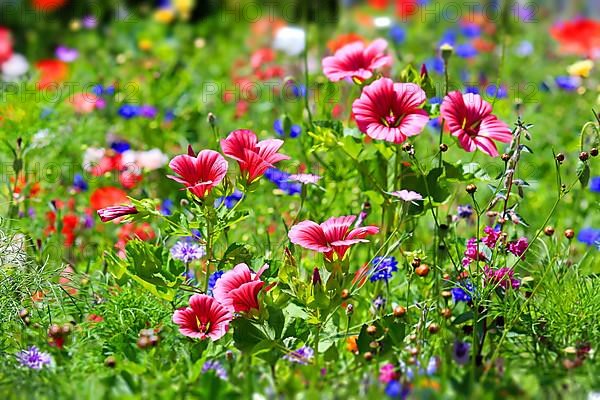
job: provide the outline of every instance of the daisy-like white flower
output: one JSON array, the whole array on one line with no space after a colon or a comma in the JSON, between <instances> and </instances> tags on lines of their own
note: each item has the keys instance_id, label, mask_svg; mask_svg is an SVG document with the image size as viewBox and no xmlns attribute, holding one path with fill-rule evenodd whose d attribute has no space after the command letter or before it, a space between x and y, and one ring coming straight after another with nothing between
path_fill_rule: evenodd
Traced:
<instances>
[{"instance_id":1,"label":"daisy-like white flower","mask_svg":"<svg viewBox=\"0 0 600 400\"><path fill-rule=\"evenodd\" d=\"M322 177L317 175L311 174L294 174L289 176L288 180L292 181L299 182L305 185L312 184L317 184L317 183L321 178Z\"/></svg>"},{"instance_id":2,"label":"daisy-like white flower","mask_svg":"<svg viewBox=\"0 0 600 400\"><path fill-rule=\"evenodd\" d=\"M402 190L398 191L395 191L390 193L391 195L400 199L406 202L413 202L423 200L423 199L422 195L416 192L407 190Z\"/></svg>"}]
</instances>

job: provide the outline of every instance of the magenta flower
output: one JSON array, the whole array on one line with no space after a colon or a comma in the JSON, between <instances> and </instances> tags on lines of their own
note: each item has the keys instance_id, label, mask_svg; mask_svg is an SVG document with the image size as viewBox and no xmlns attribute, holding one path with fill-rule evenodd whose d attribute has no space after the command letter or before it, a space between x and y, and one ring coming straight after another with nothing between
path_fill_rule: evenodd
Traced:
<instances>
[{"instance_id":1,"label":"magenta flower","mask_svg":"<svg viewBox=\"0 0 600 400\"><path fill-rule=\"evenodd\" d=\"M529 245L529 243L526 237L522 237L514 241L512 241L507 244L507 248L509 252L510 252L516 256L519 257L523 256Z\"/></svg>"},{"instance_id":2,"label":"magenta flower","mask_svg":"<svg viewBox=\"0 0 600 400\"><path fill-rule=\"evenodd\" d=\"M138 210L133 206L122 206L114 206L103 208L97 211L98 215L102 222L107 222L128 215L138 214Z\"/></svg>"},{"instance_id":3,"label":"magenta flower","mask_svg":"<svg viewBox=\"0 0 600 400\"><path fill-rule=\"evenodd\" d=\"M274 167L274 164L280 161L289 159L290 157L284 154L278 153L284 142L278 139L270 139L258 141L256 134L249 130L240 129L231 132L226 139L221 140L221 147L224 154L238 162L241 171L249 184L261 177L268 169Z\"/></svg>"},{"instance_id":4,"label":"magenta flower","mask_svg":"<svg viewBox=\"0 0 600 400\"><path fill-rule=\"evenodd\" d=\"M363 242L369 242L365 238L365 236L379 233L379 228L375 226L371 226L359 227L351 230L350 228L356 217L354 216L345 216L341 217L333 217L329 219L321 224L308 220L303 221L292 227L288 234L290 241L305 248L322 253L328 261L333 261L334 253L339 260L343 259L347 251L352 245Z\"/></svg>"},{"instance_id":5,"label":"magenta flower","mask_svg":"<svg viewBox=\"0 0 600 400\"><path fill-rule=\"evenodd\" d=\"M224 273L216 282L213 291L213 296L225 307L231 312L248 312L254 309L259 309L258 295L264 284L260 279L261 274L269 267L266 263L256 274L252 272L246 264L242 263L237 265L231 270Z\"/></svg>"},{"instance_id":6,"label":"magenta flower","mask_svg":"<svg viewBox=\"0 0 600 400\"><path fill-rule=\"evenodd\" d=\"M515 278L514 277L514 269L509 267L505 267L497 269L490 268L489 266L484 266L484 273L486 282L498 285L505 289L512 288L516 290L520 287L520 280Z\"/></svg>"},{"instance_id":7,"label":"magenta flower","mask_svg":"<svg viewBox=\"0 0 600 400\"><path fill-rule=\"evenodd\" d=\"M494 248L501 235L501 231L497 231L493 228L488 226L484 228L484 232L487 234L481 240L482 244L483 243L490 248Z\"/></svg>"},{"instance_id":8,"label":"magenta flower","mask_svg":"<svg viewBox=\"0 0 600 400\"><path fill-rule=\"evenodd\" d=\"M464 253L464 257L462 260L462 266L466 266L473 262L473 261L477 261L486 260L485 254L480 250L478 252L478 243L476 238L472 238L467 241L466 249Z\"/></svg>"},{"instance_id":9,"label":"magenta flower","mask_svg":"<svg viewBox=\"0 0 600 400\"><path fill-rule=\"evenodd\" d=\"M399 378L399 374L396 370L396 367L391 363L387 363L383 365L382 365L379 370L379 381L382 383L386 384Z\"/></svg>"},{"instance_id":10,"label":"magenta flower","mask_svg":"<svg viewBox=\"0 0 600 400\"><path fill-rule=\"evenodd\" d=\"M196 157L190 147L187 155L179 155L172 159L169 164L170 168L180 176L174 176L168 175L169 178L185 185L187 189L199 198L203 198L216 186L222 181L226 174L228 169L228 164L222 155L215 151L211 150L201 150Z\"/></svg>"},{"instance_id":11,"label":"magenta flower","mask_svg":"<svg viewBox=\"0 0 600 400\"><path fill-rule=\"evenodd\" d=\"M178 325L180 333L186 336L203 340L209 338L214 341L218 340L226 334L229 328L229 324L232 319L232 315L228 309L212 297L202 294L193 294L189 300L189 307L177 310L173 315L173 322Z\"/></svg>"},{"instance_id":12,"label":"magenta flower","mask_svg":"<svg viewBox=\"0 0 600 400\"><path fill-rule=\"evenodd\" d=\"M418 85L411 83L394 83L390 78L381 78L364 88L360 97L353 102L352 110L359 129L372 138L395 143L403 143L408 137L417 135L422 132L429 120L428 113L420 108L426 100L426 94Z\"/></svg>"},{"instance_id":13,"label":"magenta flower","mask_svg":"<svg viewBox=\"0 0 600 400\"><path fill-rule=\"evenodd\" d=\"M463 94L458 91L453 91L445 97L440 109L441 115L445 122L451 134L458 138L460 146L468 152L472 152L478 149L494 158L499 154L493 139L508 144L512 139L512 134L507 124L497 118L492 112L492 106L478 95L473 93Z\"/></svg>"},{"instance_id":14,"label":"magenta flower","mask_svg":"<svg viewBox=\"0 0 600 400\"><path fill-rule=\"evenodd\" d=\"M322 65L324 73L330 81L335 82L348 78L363 81L372 77L375 70L392 64L392 57L385 54L385 51L388 45L387 41L383 39L377 39L366 47L364 43L360 42L356 42L348 44L337 50L333 56L325 57L322 61Z\"/></svg>"}]
</instances>

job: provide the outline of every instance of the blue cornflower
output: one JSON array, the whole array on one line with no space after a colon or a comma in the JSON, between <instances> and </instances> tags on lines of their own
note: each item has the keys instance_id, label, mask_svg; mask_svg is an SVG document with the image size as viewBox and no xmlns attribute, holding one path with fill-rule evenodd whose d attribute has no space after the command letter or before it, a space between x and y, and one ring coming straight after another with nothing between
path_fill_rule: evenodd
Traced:
<instances>
[{"instance_id":1,"label":"blue cornflower","mask_svg":"<svg viewBox=\"0 0 600 400\"><path fill-rule=\"evenodd\" d=\"M88 185L83 176L77 172L74 176L73 183L73 188L74 188L79 192L84 192L88 190Z\"/></svg>"},{"instance_id":2,"label":"blue cornflower","mask_svg":"<svg viewBox=\"0 0 600 400\"><path fill-rule=\"evenodd\" d=\"M187 264L192 261L197 260L205 256L206 252L205 247L192 242L188 240L180 240L172 247L170 251L171 255L174 259L180 260Z\"/></svg>"},{"instance_id":3,"label":"blue cornflower","mask_svg":"<svg viewBox=\"0 0 600 400\"><path fill-rule=\"evenodd\" d=\"M424 61L424 63L428 71L433 71L439 74L443 74L444 70L444 62L442 58L440 57L433 57L428 59Z\"/></svg>"},{"instance_id":4,"label":"blue cornflower","mask_svg":"<svg viewBox=\"0 0 600 400\"><path fill-rule=\"evenodd\" d=\"M466 86L464 91L466 94L470 93L475 94L479 94L480 92L479 88L475 86Z\"/></svg>"},{"instance_id":5,"label":"blue cornflower","mask_svg":"<svg viewBox=\"0 0 600 400\"><path fill-rule=\"evenodd\" d=\"M216 284L217 280L221 278L221 277L224 273L224 271L216 271L209 276L208 287L208 292L212 294L212 292Z\"/></svg>"},{"instance_id":6,"label":"blue cornflower","mask_svg":"<svg viewBox=\"0 0 600 400\"><path fill-rule=\"evenodd\" d=\"M117 153L121 154L131 149L131 147L129 143L123 140L119 141L115 141L110 144L111 149L115 151Z\"/></svg>"},{"instance_id":7,"label":"blue cornflower","mask_svg":"<svg viewBox=\"0 0 600 400\"><path fill-rule=\"evenodd\" d=\"M406 31L401 25L395 24L390 28L389 32L390 38L397 44L401 44L405 41L406 37Z\"/></svg>"},{"instance_id":8,"label":"blue cornflower","mask_svg":"<svg viewBox=\"0 0 600 400\"><path fill-rule=\"evenodd\" d=\"M385 393L388 397L398 399L406 399L410 391L408 386L403 386L400 382L393 380L395 381L390 381L387 385L385 389Z\"/></svg>"},{"instance_id":9,"label":"blue cornflower","mask_svg":"<svg viewBox=\"0 0 600 400\"><path fill-rule=\"evenodd\" d=\"M533 53L534 49L533 44L530 42L525 40L520 42L515 51L518 56L521 57L526 57Z\"/></svg>"},{"instance_id":10,"label":"blue cornflower","mask_svg":"<svg viewBox=\"0 0 600 400\"><path fill-rule=\"evenodd\" d=\"M166 216L170 216L173 212L173 208L174 204L172 200L167 198L162 201L160 211L162 215Z\"/></svg>"},{"instance_id":11,"label":"blue cornflower","mask_svg":"<svg viewBox=\"0 0 600 400\"><path fill-rule=\"evenodd\" d=\"M558 76L554 79L556 84L560 89L567 91L573 91L577 90L581 83L581 78L572 76Z\"/></svg>"},{"instance_id":12,"label":"blue cornflower","mask_svg":"<svg viewBox=\"0 0 600 400\"><path fill-rule=\"evenodd\" d=\"M439 46L441 46L445 44L450 44L448 45L454 46L456 42L457 36L457 32L454 30L448 29L450 30L446 30L442 36L441 40L439 42Z\"/></svg>"},{"instance_id":13,"label":"blue cornflower","mask_svg":"<svg viewBox=\"0 0 600 400\"><path fill-rule=\"evenodd\" d=\"M468 24L464 24L461 28L461 31L462 35L470 39L476 38L480 36L481 34L481 27L476 24L472 23L466 23Z\"/></svg>"},{"instance_id":14,"label":"blue cornflower","mask_svg":"<svg viewBox=\"0 0 600 400\"><path fill-rule=\"evenodd\" d=\"M486 95L491 98L495 97L500 98L504 98L508 97L508 92L505 85L500 85L499 87L493 84L491 84L486 87Z\"/></svg>"},{"instance_id":15,"label":"blue cornflower","mask_svg":"<svg viewBox=\"0 0 600 400\"><path fill-rule=\"evenodd\" d=\"M459 205L457 208L457 213L458 217L467 219L471 217L473 213L473 209L471 205L467 204L468 205Z\"/></svg>"},{"instance_id":16,"label":"blue cornflower","mask_svg":"<svg viewBox=\"0 0 600 400\"><path fill-rule=\"evenodd\" d=\"M456 45L455 50L456 55L462 58L470 58L475 57L478 53L477 49L471 44L468 43L464 44Z\"/></svg>"},{"instance_id":17,"label":"blue cornflower","mask_svg":"<svg viewBox=\"0 0 600 400\"><path fill-rule=\"evenodd\" d=\"M215 201L214 207L216 208L220 206L222 204L224 204L226 208L230 209L234 207L237 202L241 200L243 196L242 192L236 189L231 195L218 198Z\"/></svg>"},{"instance_id":18,"label":"blue cornflower","mask_svg":"<svg viewBox=\"0 0 600 400\"><path fill-rule=\"evenodd\" d=\"M174 110L166 110L164 117L164 121L168 123L168 122L172 122L175 118L175 114Z\"/></svg>"},{"instance_id":19,"label":"blue cornflower","mask_svg":"<svg viewBox=\"0 0 600 400\"><path fill-rule=\"evenodd\" d=\"M102 96L103 92L103 86L100 84L96 84L98 85L94 85L91 90L92 93L97 96Z\"/></svg>"},{"instance_id":20,"label":"blue cornflower","mask_svg":"<svg viewBox=\"0 0 600 400\"><path fill-rule=\"evenodd\" d=\"M432 104L441 104L442 102L442 98L440 97L432 97L429 99L429 103Z\"/></svg>"},{"instance_id":21,"label":"blue cornflower","mask_svg":"<svg viewBox=\"0 0 600 400\"><path fill-rule=\"evenodd\" d=\"M298 98L301 97L305 97L306 95L306 86L302 84L293 84L292 87L292 92L294 96Z\"/></svg>"},{"instance_id":22,"label":"blue cornflower","mask_svg":"<svg viewBox=\"0 0 600 400\"><path fill-rule=\"evenodd\" d=\"M17 359L22 366L27 367L31 369L38 370L42 369L43 367L51 364L52 360L50 354L44 352L40 352L36 346L32 346L27 349L20 351L17 355Z\"/></svg>"},{"instance_id":23,"label":"blue cornflower","mask_svg":"<svg viewBox=\"0 0 600 400\"><path fill-rule=\"evenodd\" d=\"M301 134L302 130L302 129L299 125L293 124L291 125L289 133L288 133L284 131L283 121L282 119L278 119L274 121L273 128L278 135L281 136L288 136L291 138L296 138Z\"/></svg>"},{"instance_id":24,"label":"blue cornflower","mask_svg":"<svg viewBox=\"0 0 600 400\"><path fill-rule=\"evenodd\" d=\"M454 302L470 302L472 299L471 295L474 289L473 284L469 281L465 281L461 286L455 287L451 289L451 291Z\"/></svg>"},{"instance_id":25,"label":"blue cornflower","mask_svg":"<svg viewBox=\"0 0 600 400\"><path fill-rule=\"evenodd\" d=\"M379 310L384 307L386 303L386 299L383 297L379 295L374 299L372 303L375 310Z\"/></svg>"},{"instance_id":26,"label":"blue cornflower","mask_svg":"<svg viewBox=\"0 0 600 400\"><path fill-rule=\"evenodd\" d=\"M600 176L595 176L597 177L593 177L590 182L590 191L593 192L600 193Z\"/></svg>"},{"instance_id":27,"label":"blue cornflower","mask_svg":"<svg viewBox=\"0 0 600 400\"><path fill-rule=\"evenodd\" d=\"M123 104L118 110L118 114L123 118L127 120L131 119L138 116L140 112L140 106L136 105L128 104Z\"/></svg>"},{"instance_id":28,"label":"blue cornflower","mask_svg":"<svg viewBox=\"0 0 600 400\"><path fill-rule=\"evenodd\" d=\"M380 257L382 256L373 258L372 263L374 267L373 271L370 277L370 282L375 282L381 280L388 281L392 276L393 272L398 271L398 263L394 256L390 256Z\"/></svg>"},{"instance_id":29,"label":"blue cornflower","mask_svg":"<svg viewBox=\"0 0 600 400\"><path fill-rule=\"evenodd\" d=\"M289 179L290 174L275 168L269 168L264 175L268 180L272 182L281 190L290 195L300 194L302 189L302 185L300 183L291 181Z\"/></svg>"},{"instance_id":30,"label":"blue cornflower","mask_svg":"<svg viewBox=\"0 0 600 400\"><path fill-rule=\"evenodd\" d=\"M441 126L441 118L437 117L433 118L431 118L428 123L428 126L432 128L434 130L439 130Z\"/></svg>"},{"instance_id":31,"label":"blue cornflower","mask_svg":"<svg viewBox=\"0 0 600 400\"><path fill-rule=\"evenodd\" d=\"M585 244L589 246L596 246L600 251L600 230L592 228L584 228L579 231L577 238L578 241Z\"/></svg>"}]
</instances>

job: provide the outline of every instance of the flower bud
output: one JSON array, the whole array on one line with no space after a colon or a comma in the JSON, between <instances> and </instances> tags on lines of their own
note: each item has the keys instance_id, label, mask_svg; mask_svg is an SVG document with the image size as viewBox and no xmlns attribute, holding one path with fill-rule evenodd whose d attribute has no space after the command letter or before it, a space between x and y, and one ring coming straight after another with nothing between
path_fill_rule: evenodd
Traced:
<instances>
[{"instance_id":1,"label":"flower bud","mask_svg":"<svg viewBox=\"0 0 600 400\"><path fill-rule=\"evenodd\" d=\"M453 46L448 43L445 43L440 46L441 58L447 63L454 51L454 50Z\"/></svg>"},{"instance_id":2,"label":"flower bud","mask_svg":"<svg viewBox=\"0 0 600 400\"><path fill-rule=\"evenodd\" d=\"M106 367L113 368L116 366L116 359L114 356L110 356L105 359L104 364Z\"/></svg>"},{"instance_id":3,"label":"flower bud","mask_svg":"<svg viewBox=\"0 0 600 400\"><path fill-rule=\"evenodd\" d=\"M472 194L474 194L477 190L477 186L474 184L468 184L466 187L466 189L467 193Z\"/></svg>"},{"instance_id":4,"label":"flower bud","mask_svg":"<svg viewBox=\"0 0 600 400\"><path fill-rule=\"evenodd\" d=\"M558 153L556 156L556 161L560 163L561 164L563 163L565 159L565 155L562 153Z\"/></svg>"},{"instance_id":5,"label":"flower bud","mask_svg":"<svg viewBox=\"0 0 600 400\"><path fill-rule=\"evenodd\" d=\"M545 235L550 236L552 236L554 234L555 230L552 226L546 226L544 229L544 231Z\"/></svg>"},{"instance_id":6,"label":"flower bud","mask_svg":"<svg viewBox=\"0 0 600 400\"><path fill-rule=\"evenodd\" d=\"M448 149L448 145L444 143L442 143L441 145L440 143L439 150L442 152L446 152Z\"/></svg>"},{"instance_id":7,"label":"flower bud","mask_svg":"<svg viewBox=\"0 0 600 400\"><path fill-rule=\"evenodd\" d=\"M406 308L402 306L396 306L393 311L393 313L394 317L398 318L404 316L406 313Z\"/></svg>"},{"instance_id":8,"label":"flower bud","mask_svg":"<svg viewBox=\"0 0 600 400\"><path fill-rule=\"evenodd\" d=\"M415 269L415 273L419 276L424 277L428 275L429 271L429 266L425 264L421 264L420 266Z\"/></svg>"},{"instance_id":9,"label":"flower bud","mask_svg":"<svg viewBox=\"0 0 600 400\"><path fill-rule=\"evenodd\" d=\"M377 332L377 327L374 325L369 325L366 330L367 334L371 335L375 335Z\"/></svg>"},{"instance_id":10,"label":"flower bud","mask_svg":"<svg viewBox=\"0 0 600 400\"><path fill-rule=\"evenodd\" d=\"M580 160L585 162L586 161L589 159L589 154L586 152L584 151L579 154L579 158Z\"/></svg>"},{"instance_id":11,"label":"flower bud","mask_svg":"<svg viewBox=\"0 0 600 400\"><path fill-rule=\"evenodd\" d=\"M598 148L595 147L590 150L590 154L593 158L594 157L598 156L599 152Z\"/></svg>"},{"instance_id":12,"label":"flower bud","mask_svg":"<svg viewBox=\"0 0 600 400\"><path fill-rule=\"evenodd\" d=\"M566 229L564 232L565 237L570 240L575 236L575 231L572 229Z\"/></svg>"},{"instance_id":13,"label":"flower bud","mask_svg":"<svg viewBox=\"0 0 600 400\"><path fill-rule=\"evenodd\" d=\"M367 353L364 353L364 359L369 362L370 361L373 359L373 353L369 352L365 352Z\"/></svg>"},{"instance_id":14,"label":"flower bud","mask_svg":"<svg viewBox=\"0 0 600 400\"><path fill-rule=\"evenodd\" d=\"M313 286L321 285L322 282L320 274L318 267L314 267L312 277L312 282Z\"/></svg>"}]
</instances>

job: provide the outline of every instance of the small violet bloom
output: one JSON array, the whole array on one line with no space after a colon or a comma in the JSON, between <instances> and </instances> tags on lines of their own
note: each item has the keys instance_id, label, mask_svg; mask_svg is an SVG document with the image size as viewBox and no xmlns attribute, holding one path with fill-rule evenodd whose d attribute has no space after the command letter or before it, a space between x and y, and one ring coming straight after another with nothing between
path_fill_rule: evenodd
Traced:
<instances>
[{"instance_id":1,"label":"small violet bloom","mask_svg":"<svg viewBox=\"0 0 600 400\"><path fill-rule=\"evenodd\" d=\"M398 270L398 261L392 256L379 256L374 258L372 264L374 265L372 273L370 279L371 282L375 282L381 280L388 281L392 277L393 273Z\"/></svg>"},{"instance_id":2,"label":"small violet bloom","mask_svg":"<svg viewBox=\"0 0 600 400\"><path fill-rule=\"evenodd\" d=\"M171 248L170 253L173 259L182 261L186 264L196 260L200 259L206 255L205 247L187 240L180 240Z\"/></svg>"},{"instance_id":3,"label":"small violet bloom","mask_svg":"<svg viewBox=\"0 0 600 400\"><path fill-rule=\"evenodd\" d=\"M287 354L282 358L294 363L304 365L308 365L313 360L314 354L314 350L308 346L304 346L300 348Z\"/></svg>"},{"instance_id":4,"label":"small violet bloom","mask_svg":"<svg viewBox=\"0 0 600 400\"><path fill-rule=\"evenodd\" d=\"M30 368L30 369L39 370L46 366L50 365L52 361L50 354L44 352L40 352L36 346L32 346L27 349L20 351L17 355L17 359L22 366Z\"/></svg>"}]
</instances>

